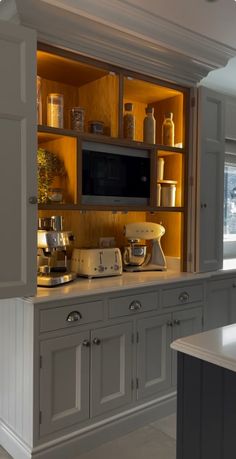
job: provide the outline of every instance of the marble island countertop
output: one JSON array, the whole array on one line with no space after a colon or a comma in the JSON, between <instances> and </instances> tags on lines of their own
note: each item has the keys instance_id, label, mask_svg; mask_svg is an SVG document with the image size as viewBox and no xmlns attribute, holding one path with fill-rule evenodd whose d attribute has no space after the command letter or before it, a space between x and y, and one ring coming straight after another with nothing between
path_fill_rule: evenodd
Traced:
<instances>
[{"instance_id":1,"label":"marble island countertop","mask_svg":"<svg viewBox=\"0 0 236 459\"><path fill-rule=\"evenodd\" d=\"M36 303L43 301L43 302L63 299L64 298L72 298L117 291L122 291L134 288L156 286L163 284L188 281L193 280L199 280L207 277L207 273L199 274L178 272L178 271L167 270L163 272L156 271L124 273L120 276L106 277L89 279L81 277L70 283L51 288L42 287L38 287L36 296L31 299Z\"/></svg>"},{"instance_id":2,"label":"marble island countertop","mask_svg":"<svg viewBox=\"0 0 236 459\"><path fill-rule=\"evenodd\" d=\"M178 351L205 361L236 372L236 324L232 324L227 326L204 332L187 337L178 339L171 344L171 348Z\"/></svg>"}]
</instances>

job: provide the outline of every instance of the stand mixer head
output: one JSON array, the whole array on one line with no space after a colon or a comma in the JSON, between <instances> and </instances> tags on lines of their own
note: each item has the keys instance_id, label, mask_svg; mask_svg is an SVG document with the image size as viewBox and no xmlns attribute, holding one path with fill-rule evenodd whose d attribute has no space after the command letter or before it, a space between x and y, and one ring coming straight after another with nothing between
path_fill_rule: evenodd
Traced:
<instances>
[{"instance_id":1,"label":"stand mixer head","mask_svg":"<svg viewBox=\"0 0 236 459\"><path fill-rule=\"evenodd\" d=\"M124 234L127 238L130 245L124 248L123 258L124 268L125 271L147 271L158 270L162 271L166 270L166 260L160 242L161 238L165 233L165 229L162 225L150 222L140 222L138 223L130 223L124 226ZM138 243L141 239L151 240L152 244L151 253L147 253L147 246L139 244Z\"/></svg>"}]
</instances>

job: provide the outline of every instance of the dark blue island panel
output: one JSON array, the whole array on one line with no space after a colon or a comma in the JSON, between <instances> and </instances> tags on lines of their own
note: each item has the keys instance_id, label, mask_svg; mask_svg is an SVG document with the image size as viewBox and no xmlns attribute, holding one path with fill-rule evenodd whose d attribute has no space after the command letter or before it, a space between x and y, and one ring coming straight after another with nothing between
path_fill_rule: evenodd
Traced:
<instances>
[{"instance_id":1,"label":"dark blue island panel","mask_svg":"<svg viewBox=\"0 0 236 459\"><path fill-rule=\"evenodd\" d=\"M188 355L178 352L178 361L177 426L177 459L236 459L236 373L218 366Z\"/></svg>"}]
</instances>

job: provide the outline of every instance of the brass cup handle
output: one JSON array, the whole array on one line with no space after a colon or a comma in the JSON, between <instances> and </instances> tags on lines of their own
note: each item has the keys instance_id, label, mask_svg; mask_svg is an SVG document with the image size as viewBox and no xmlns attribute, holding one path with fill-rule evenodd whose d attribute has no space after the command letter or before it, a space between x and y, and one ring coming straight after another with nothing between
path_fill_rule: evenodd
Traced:
<instances>
[{"instance_id":1,"label":"brass cup handle","mask_svg":"<svg viewBox=\"0 0 236 459\"><path fill-rule=\"evenodd\" d=\"M142 307L141 301L140 303L139 301L135 300L136 301L132 301L129 306L129 310L134 311L140 310Z\"/></svg>"},{"instance_id":2,"label":"brass cup handle","mask_svg":"<svg viewBox=\"0 0 236 459\"><path fill-rule=\"evenodd\" d=\"M77 311L71 311L73 312L69 313L66 319L66 321L71 323L72 322L76 322L83 318L82 317L81 313Z\"/></svg>"},{"instance_id":3,"label":"brass cup handle","mask_svg":"<svg viewBox=\"0 0 236 459\"><path fill-rule=\"evenodd\" d=\"M188 301L189 299L189 294L186 292L184 292L180 294L178 298L180 302L183 302L181 303Z\"/></svg>"},{"instance_id":4,"label":"brass cup handle","mask_svg":"<svg viewBox=\"0 0 236 459\"><path fill-rule=\"evenodd\" d=\"M98 345L100 345L101 341L100 339L96 337L96 338L93 339L93 344Z\"/></svg>"}]
</instances>

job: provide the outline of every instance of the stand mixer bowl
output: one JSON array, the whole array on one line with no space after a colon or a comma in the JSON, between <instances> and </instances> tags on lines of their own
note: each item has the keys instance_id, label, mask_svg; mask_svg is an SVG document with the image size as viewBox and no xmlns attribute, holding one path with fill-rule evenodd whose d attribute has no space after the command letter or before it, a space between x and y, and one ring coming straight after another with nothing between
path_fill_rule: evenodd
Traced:
<instances>
[{"instance_id":1,"label":"stand mixer bowl","mask_svg":"<svg viewBox=\"0 0 236 459\"><path fill-rule=\"evenodd\" d=\"M123 258L123 262L125 266L141 266L145 261L147 254L147 245L137 244L132 243L128 246L124 246Z\"/></svg>"}]
</instances>

